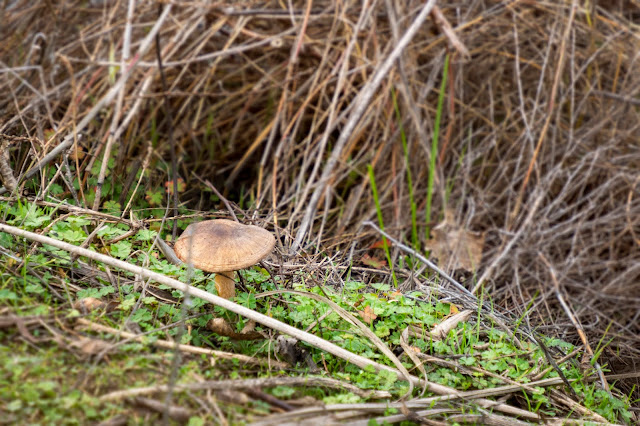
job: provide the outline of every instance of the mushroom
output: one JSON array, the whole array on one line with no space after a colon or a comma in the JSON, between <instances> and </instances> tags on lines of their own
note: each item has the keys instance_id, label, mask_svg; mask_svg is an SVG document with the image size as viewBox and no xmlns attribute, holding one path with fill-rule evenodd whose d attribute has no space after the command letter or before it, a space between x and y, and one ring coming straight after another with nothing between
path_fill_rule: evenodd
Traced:
<instances>
[{"instance_id":1,"label":"mushroom","mask_svg":"<svg viewBox=\"0 0 640 426\"><path fill-rule=\"evenodd\" d=\"M174 248L176 256L184 262L204 271L216 273L215 280L215 285L219 296L228 299L235 297L235 271L254 265L267 256L273 249L275 245L275 238L270 232L257 226L241 224L230 220L222 219L216 219L190 224L176 241Z\"/></svg>"}]
</instances>

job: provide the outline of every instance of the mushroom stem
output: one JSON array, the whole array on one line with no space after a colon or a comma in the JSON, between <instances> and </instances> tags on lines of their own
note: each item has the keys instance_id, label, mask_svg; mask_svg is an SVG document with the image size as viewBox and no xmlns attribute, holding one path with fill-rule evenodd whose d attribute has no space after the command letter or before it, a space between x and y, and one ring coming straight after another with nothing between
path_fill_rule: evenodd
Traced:
<instances>
[{"instance_id":1,"label":"mushroom stem","mask_svg":"<svg viewBox=\"0 0 640 426\"><path fill-rule=\"evenodd\" d=\"M235 271L226 271L222 272L216 273L214 280L216 289L219 296L225 299L232 299L235 295Z\"/></svg>"}]
</instances>

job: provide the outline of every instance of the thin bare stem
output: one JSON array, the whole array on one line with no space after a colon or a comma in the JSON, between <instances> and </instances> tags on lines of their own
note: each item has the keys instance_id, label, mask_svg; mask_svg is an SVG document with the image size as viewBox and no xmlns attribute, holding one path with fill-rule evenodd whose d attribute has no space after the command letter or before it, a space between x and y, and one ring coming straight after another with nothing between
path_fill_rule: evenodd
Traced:
<instances>
[{"instance_id":1,"label":"thin bare stem","mask_svg":"<svg viewBox=\"0 0 640 426\"><path fill-rule=\"evenodd\" d=\"M406 47L416 34L436 4L436 0L428 0L418 15L414 20L393 50L377 70L373 77L366 84L351 105L352 111L341 133L323 170L322 174L310 199L305 214L297 231L295 239L289 252L295 253L304 241L308 230L315 216L317 205L322 195L329 197L330 193L325 191L340 156L346 144L365 111L370 106L370 101L383 79L387 76L390 69Z\"/></svg>"}]
</instances>

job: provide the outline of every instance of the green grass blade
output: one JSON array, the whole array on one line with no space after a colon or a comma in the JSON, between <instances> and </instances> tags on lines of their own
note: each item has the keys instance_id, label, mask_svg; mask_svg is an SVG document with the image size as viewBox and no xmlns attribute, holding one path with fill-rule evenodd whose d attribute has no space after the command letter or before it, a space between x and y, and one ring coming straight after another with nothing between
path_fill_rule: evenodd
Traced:
<instances>
[{"instance_id":1,"label":"green grass blade","mask_svg":"<svg viewBox=\"0 0 640 426\"><path fill-rule=\"evenodd\" d=\"M402 145L406 170L407 182L411 216L411 224L412 228L411 237L412 245L414 249L419 250L418 239L417 216L417 204L415 201L411 171L409 159L409 155L406 136L401 118L400 112L395 91L392 87L392 96L394 108L400 132L400 136Z\"/></svg>"},{"instance_id":2,"label":"green grass blade","mask_svg":"<svg viewBox=\"0 0 640 426\"><path fill-rule=\"evenodd\" d=\"M431 223L431 210L433 194L433 189L435 180L436 162L438 151L439 131L441 118L442 114L448 74L449 60L449 55L447 55L445 59L442 82L441 83L437 107L431 147L429 172L428 177L427 195L425 212L426 226L426 239L429 239L430 235L430 230L429 223Z\"/></svg>"},{"instance_id":3,"label":"green grass blade","mask_svg":"<svg viewBox=\"0 0 640 426\"><path fill-rule=\"evenodd\" d=\"M384 226L382 213L380 204L379 200L379 196L375 180L373 168L370 164L367 165L369 178L376 207L377 215L380 229L384 230ZM389 245L385 237L383 235L383 246L387 259L388 264L390 268L394 285L397 289L397 280L394 269L390 254Z\"/></svg>"}]
</instances>

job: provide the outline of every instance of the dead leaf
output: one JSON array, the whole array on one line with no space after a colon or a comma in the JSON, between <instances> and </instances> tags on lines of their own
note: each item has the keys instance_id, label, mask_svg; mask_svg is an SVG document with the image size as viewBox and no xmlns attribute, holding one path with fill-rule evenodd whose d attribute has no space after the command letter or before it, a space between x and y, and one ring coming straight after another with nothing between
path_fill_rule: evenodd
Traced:
<instances>
[{"instance_id":1,"label":"dead leaf","mask_svg":"<svg viewBox=\"0 0 640 426\"><path fill-rule=\"evenodd\" d=\"M186 189L186 185L184 180L182 178L178 178L177 181L177 185L178 193L182 193ZM168 194L173 195L174 188L173 185L173 180L170 180L165 182L165 187Z\"/></svg>"},{"instance_id":2,"label":"dead leaf","mask_svg":"<svg viewBox=\"0 0 640 426\"><path fill-rule=\"evenodd\" d=\"M384 239L383 239L375 242L369 246L369 249L384 248ZM391 247L392 243L389 241L387 241L387 247Z\"/></svg>"},{"instance_id":3,"label":"dead leaf","mask_svg":"<svg viewBox=\"0 0 640 426\"><path fill-rule=\"evenodd\" d=\"M84 337L82 337L70 343L70 346L78 348L83 354L88 355L95 355L99 354L113 346L107 342L101 340Z\"/></svg>"},{"instance_id":4,"label":"dead leaf","mask_svg":"<svg viewBox=\"0 0 640 426\"><path fill-rule=\"evenodd\" d=\"M76 146L69 151L69 159L73 161L74 162L83 160L86 155L85 151L84 150L81 146Z\"/></svg>"},{"instance_id":5,"label":"dead leaf","mask_svg":"<svg viewBox=\"0 0 640 426\"><path fill-rule=\"evenodd\" d=\"M454 315L460 312L458 308L455 304L449 302L443 301L439 301L439 303L446 305L448 305L450 309L450 311L449 315Z\"/></svg>"},{"instance_id":6,"label":"dead leaf","mask_svg":"<svg viewBox=\"0 0 640 426\"><path fill-rule=\"evenodd\" d=\"M236 332L232 326L226 321L222 318L212 318L207 324L207 328L215 333L219 335L228 337L234 340L257 340L265 338L261 333L251 330L245 332L246 326L240 333ZM255 324L252 326L255 327Z\"/></svg>"},{"instance_id":7,"label":"dead leaf","mask_svg":"<svg viewBox=\"0 0 640 426\"><path fill-rule=\"evenodd\" d=\"M474 272L481 261L485 238L485 233L481 233L469 231L458 225L455 221L453 210L446 209L445 214L445 220L432 229L433 238L429 239L425 245L433 257L437 258L440 265L444 266L448 265L454 269L462 269L470 272Z\"/></svg>"},{"instance_id":8,"label":"dead leaf","mask_svg":"<svg viewBox=\"0 0 640 426\"><path fill-rule=\"evenodd\" d=\"M322 401L315 398L311 396L304 396L299 398L289 399L287 401L288 404L302 407L313 406L323 406L324 404Z\"/></svg>"},{"instance_id":9,"label":"dead leaf","mask_svg":"<svg viewBox=\"0 0 640 426\"><path fill-rule=\"evenodd\" d=\"M320 369L314 361L309 351L301 347L297 339L287 336L281 335L276 338L275 352L283 359L290 364L295 366L299 363L303 363L306 364L310 371L314 373L321 371Z\"/></svg>"},{"instance_id":10,"label":"dead leaf","mask_svg":"<svg viewBox=\"0 0 640 426\"><path fill-rule=\"evenodd\" d=\"M250 398L245 393L241 392L231 389L224 390L215 392L216 398L223 402L224 402L241 406L247 406L250 402Z\"/></svg>"},{"instance_id":11,"label":"dead leaf","mask_svg":"<svg viewBox=\"0 0 640 426\"><path fill-rule=\"evenodd\" d=\"M390 301L394 301L400 299L403 295L403 293L399 291L394 291L392 292L387 294L388 298Z\"/></svg>"},{"instance_id":12,"label":"dead leaf","mask_svg":"<svg viewBox=\"0 0 640 426\"><path fill-rule=\"evenodd\" d=\"M246 334L254 331L256 326L256 322L253 320L249 320L245 325L241 331L241 334Z\"/></svg>"},{"instance_id":13,"label":"dead leaf","mask_svg":"<svg viewBox=\"0 0 640 426\"><path fill-rule=\"evenodd\" d=\"M73 307L82 313L87 313L96 310L105 308L105 303L99 299L92 297L87 297L76 300L73 304Z\"/></svg>"},{"instance_id":14,"label":"dead leaf","mask_svg":"<svg viewBox=\"0 0 640 426\"><path fill-rule=\"evenodd\" d=\"M364 310L360 311L357 311L359 315L365 323L370 324L377 318L373 310L370 306L365 306Z\"/></svg>"},{"instance_id":15,"label":"dead leaf","mask_svg":"<svg viewBox=\"0 0 640 426\"><path fill-rule=\"evenodd\" d=\"M382 259L378 259L367 254L364 254L361 259L362 263L373 268L377 269L381 269L386 268L387 264L386 260Z\"/></svg>"}]
</instances>

